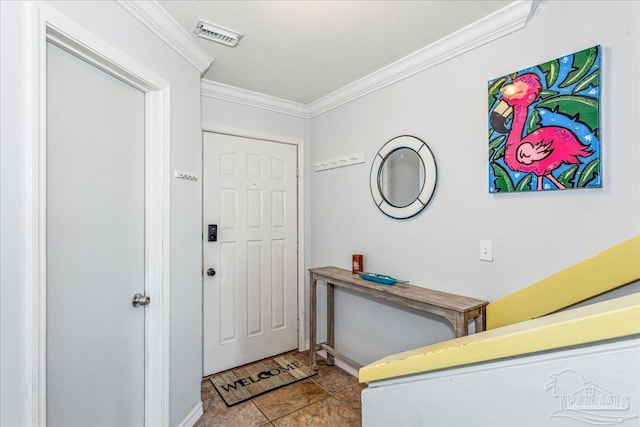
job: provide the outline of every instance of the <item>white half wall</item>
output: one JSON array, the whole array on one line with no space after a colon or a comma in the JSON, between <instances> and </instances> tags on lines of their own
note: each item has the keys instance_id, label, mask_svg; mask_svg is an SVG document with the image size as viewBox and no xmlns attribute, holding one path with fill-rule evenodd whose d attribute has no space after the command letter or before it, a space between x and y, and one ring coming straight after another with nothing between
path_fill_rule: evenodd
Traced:
<instances>
[{"instance_id":1,"label":"white half wall","mask_svg":"<svg viewBox=\"0 0 640 427\"><path fill-rule=\"evenodd\" d=\"M640 3L625 1L544 1L525 28L388 87L311 119L311 163L338 157L346 153L366 151L366 164L311 173L311 267L331 265L350 269L351 253L364 253L364 269L410 280L412 284L492 301L516 291L640 233L640 153L639 65L640 53ZM598 44L603 48L602 102L603 188L520 194L488 194L487 87L488 80ZM342 291L336 291L336 348L363 365L387 355L451 338L454 331L447 322L419 315ZM408 220L392 220L380 212L373 203L369 188L369 173L374 154L390 139L406 133L423 139L434 153L438 168L438 183L433 199L422 213ZM480 239L493 240L493 262L479 261ZM319 323L326 313L319 307Z\"/></svg>"},{"instance_id":2,"label":"white half wall","mask_svg":"<svg viewBox=\"0 0 640 427\"><path fill-rule=\"evenodd\" d=\"M27 310L26 281L30 266L26 265L29 236L25 224L30 215L24 195L30 183L26 182L29 154L27 150L31 130L27 108L30 95L28 89L33 68L29 54L31 10L39 4L35 2L1 2L2 91L2 170L1 183L2 209L1 213L2 313L1 335L2 340L0 424L4 426L29 426L31 422L29 367L24 364L29 357L26 333L31 314ZM68 18L169 83L170 87L170 169L200 175L201 168L200 73L114 1L52 1L45 4ZM200 401L202 336L201 301L201 181L172 180L170 184L170 336L169 421L172 426L180 423Z\"/></svg>"},{"instance_id":3,"label":"white half wall","mask_svg":"<svg viewBox=\"0 0 640 427\"><path fill-rule=\"evenodd\" d=\"M394 380L371 383L362 393L363 426L522 426L637 425L640 412L640 391L637 382L640 371L640 337L593 344L580 348L555 351L457 368Z\"/></svg>"}]
</instances>

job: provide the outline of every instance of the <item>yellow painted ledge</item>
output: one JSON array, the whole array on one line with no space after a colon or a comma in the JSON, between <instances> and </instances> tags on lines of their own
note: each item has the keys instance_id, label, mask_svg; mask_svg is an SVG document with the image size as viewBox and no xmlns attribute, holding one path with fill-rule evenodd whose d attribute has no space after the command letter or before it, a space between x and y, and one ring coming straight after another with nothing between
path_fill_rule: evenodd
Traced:
<instances>
[{"instance_id":1,"label":"yellow painted ledge","mask_svg":"<svg viewBox=\"0 0 640 427\"><path fill-rule=\"evenodd\" d=\"M636 293L631 295L558 313L439 343L386 357L361 368L359 372L359 382L370 382L432 371L445 368L493 360L594 342L633 335L640 334L640 294Z\"/></svg>"},{"instance_id":2,"label":"yellow painted ledge","mask_svg":"<svg viewBox=\"0 0 640 427\"><path fill-rule=\"evenodd\" d=\"M598 254L509 295L488 305L486 310L487 330L535 318L552 313L634 281L640 279L640 234Z\"/></svg>"}]
</instances>

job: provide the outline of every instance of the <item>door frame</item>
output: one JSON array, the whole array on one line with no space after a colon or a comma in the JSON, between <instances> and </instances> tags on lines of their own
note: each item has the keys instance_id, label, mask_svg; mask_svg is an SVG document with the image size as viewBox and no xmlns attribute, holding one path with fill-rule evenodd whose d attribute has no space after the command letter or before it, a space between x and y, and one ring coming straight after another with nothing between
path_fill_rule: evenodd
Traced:
<instances>
[{"instance_id":1,"label":"door frame","mask_svg":"<svg viewBox=\"0 0 640 427\"><path fill-rule=\"evenodd\" d=\"M145 308L144 376L144 414L146 426L168 425L169 421L169 231L170 135L169 131L170 115L170 88L168 83L129 57L54 9L41 2L34 2L27 6L30 19L26 26L31 35L28 44L30 59L29 74L27 78L29 133L27 140L26 172L27 182L26 189L27 211L31 215L25 218L28 232L26 296L27 324L27 397L31 413L31 425L46 426L46 294L47 290L46 265L46 167L47 69L46 50L48 41L145 94L145 237L145 289L154 302Z\"/></svg>"},{"instance_id":2,"label":"door frame","mask_svg":"<svg viewBox=\"0 0 640 427\"><path fill-rule=\"evenodd\" d=\"M305 284L307 275L305 274L304 241L304 170L304 139L282 136L253 130L241 129L210 123L202 123L203 132L214 133L260 140L270 142L282 143L296 146L297 158L297 256L297 289L298 299L297 303L298 307L297 325L298 335L298 351L305 351ZM202 164L203 169L201 175L204 176L204 161ZM204 263L202 281L204 287ZM204 210L204 187L202 197ZM203 139L203 157L204 155L204 137Z\"/></svg>"}]
</instances>

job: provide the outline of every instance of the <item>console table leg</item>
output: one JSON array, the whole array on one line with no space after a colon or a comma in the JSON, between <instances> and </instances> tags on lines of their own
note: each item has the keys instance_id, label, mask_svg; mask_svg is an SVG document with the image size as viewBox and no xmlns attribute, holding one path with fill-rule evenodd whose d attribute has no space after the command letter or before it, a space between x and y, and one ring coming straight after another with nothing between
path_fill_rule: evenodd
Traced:
<instances>
[{"instance_id":1,"label":"console table leg","mask_svg":"<svg viewBox=\"0 0 640 427\"><path fill-rule=\"evenodd\" d=\"M462 313L456 313L454 323L453 321L456 337L459 337L468 335L468 318Z\"/></svg>"},{"instance_id":2,"label":"console table leg","mask_svg":"<svg viewBox=\"0 0 640 427\"><path fill-rule=\"evenodd\" d=\"M310 340L309 355L309 365L312 370L318 370L318 366L316 360L316 278L312 272L310 275L310 329L309 336Z\"/></svg>"},{"instance_id":3,"label":"console table leg","mask_svg":"<svg viewBox=\"0 0 640 427\"><path fill-rule=\"evenodd\" d=\"M334 285L327 282L327 343L330 348L335 348L334 335ZM334 357L331 353L327 353L326 364L330 366L334 364Z\"/></svg>"},{"instance_id":4,"label":"console table leg","mask_svg":"<svg viewBox=\"0 0 640 427\"><path fill-rule=\"evenodd\" d=\"M481 332L486 330L486 312L485 307L480 308L480 312L479 316L474 319L475 331L475 333Z\"/></svg>"}]
</instances>

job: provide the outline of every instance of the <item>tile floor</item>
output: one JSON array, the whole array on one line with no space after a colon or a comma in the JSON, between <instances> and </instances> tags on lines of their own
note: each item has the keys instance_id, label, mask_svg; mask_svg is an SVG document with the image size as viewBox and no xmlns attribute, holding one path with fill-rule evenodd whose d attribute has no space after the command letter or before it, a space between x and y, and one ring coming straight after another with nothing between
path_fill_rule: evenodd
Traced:
<instances>
[{"instance_id":1,"label":"tile floor","mask_svg":"<svg viewBox=\"0 0 640 427\"><path fill-rule=\"evenodd\" d=\"M319 371L317 375L259 396L228 408L209 380L205 378L202 383L202 395L204 414L195 427L208 427L221 426L230 427L273 426L278 427L301 426L361 426L361 408L360 393L367 385L359 384L356 378L336 366L327 366L323 358L318 358ZM305 364L308 364L308 352L295 352L289 353Z\"/></svg>"}]
</instances>

